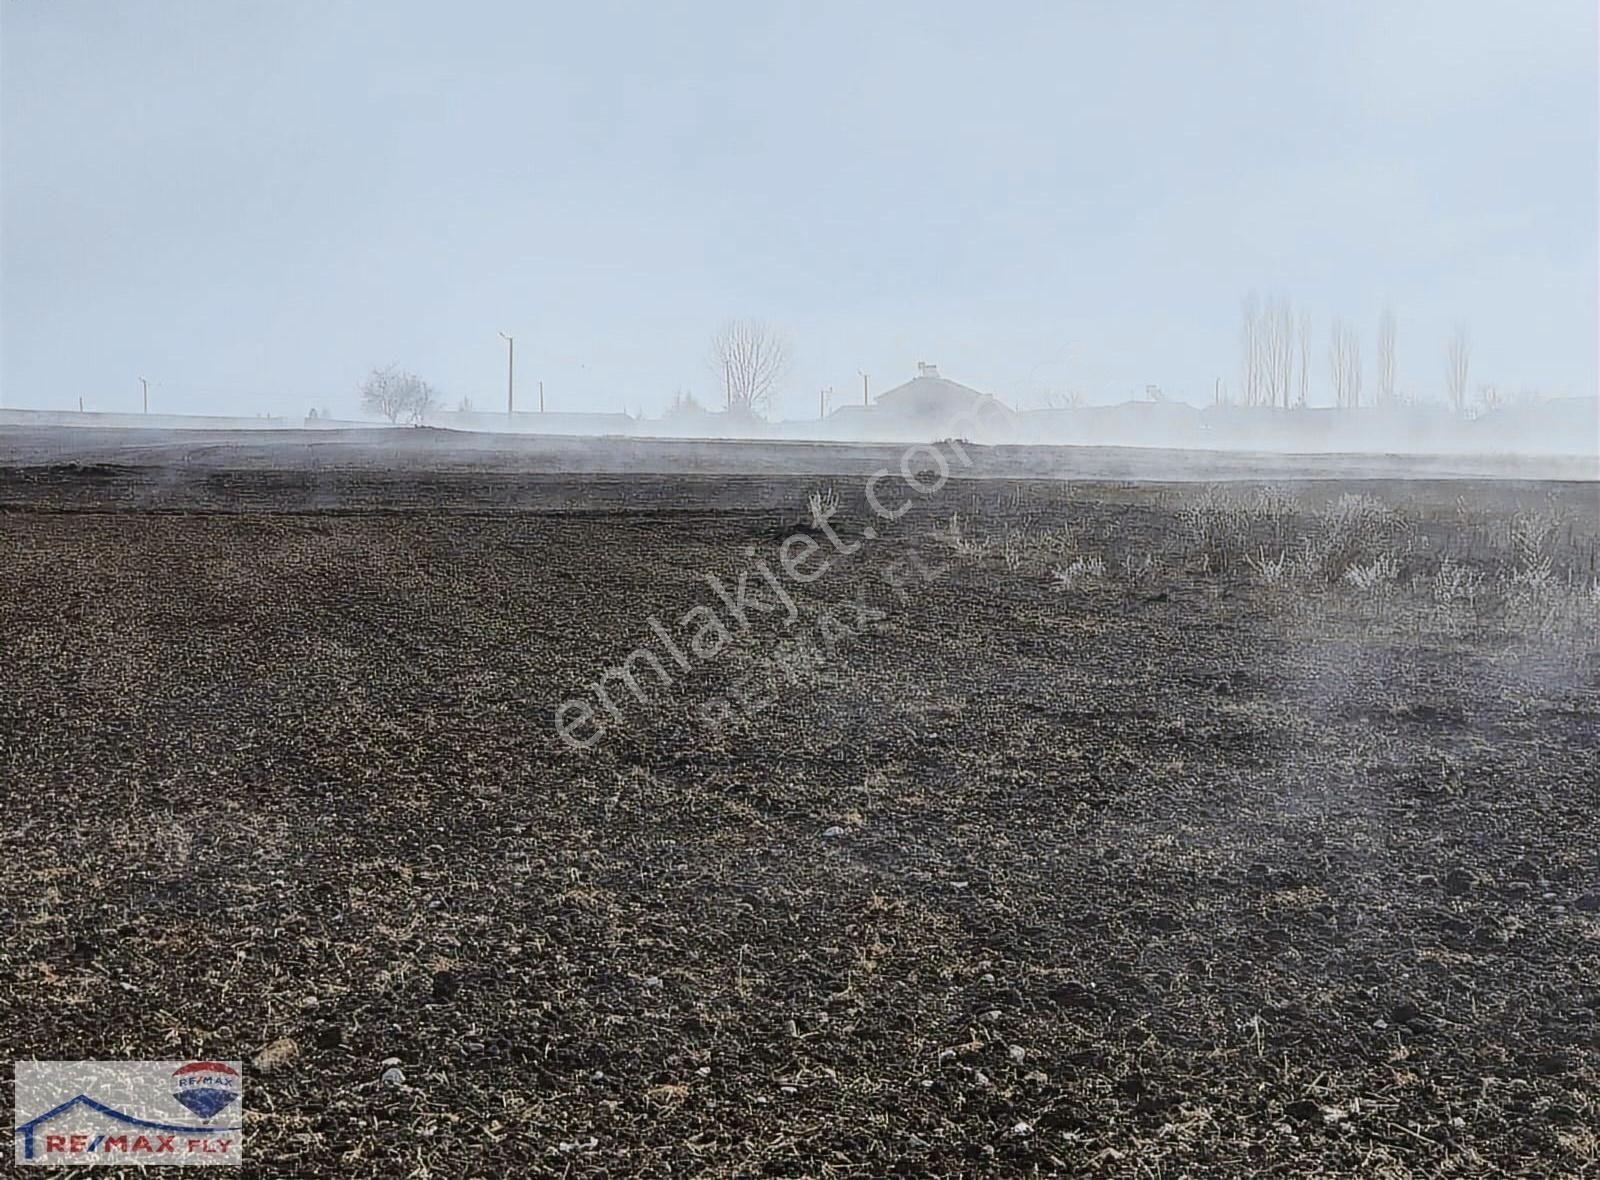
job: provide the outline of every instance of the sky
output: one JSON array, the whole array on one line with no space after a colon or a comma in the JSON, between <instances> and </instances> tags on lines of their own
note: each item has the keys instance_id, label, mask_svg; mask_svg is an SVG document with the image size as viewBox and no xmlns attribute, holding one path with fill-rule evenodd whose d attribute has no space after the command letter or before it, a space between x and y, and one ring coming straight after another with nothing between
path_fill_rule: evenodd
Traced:
<instances>
[{"instance_id":1,"label":"sky","mask_svg":"<svg viewBox=\"0 0 1600 1180\"><path fill-rule=\"evenodd\" d=\"M1473 339L1472 380L1559 396L1594 396L1597 380L1597 54L1593 0L1249 3L974 2L565 4L187 0L0 0L0 406L137 410L146 377L154 411L357 415L359 385L373 366L399 364L435 384L448 404L505 405L505 331L517 339L518 405L531 408L542 378L549 409L659 413L680 389L716 401L709 342L729 318L763 319L791 342L780 412L814 417L824 386L842 403L911 379L919 362L1021 406L1064 393L1114 403L1158 384L1168 396L1207 403L1217 379L1238 385L1243 297L1281 292L1313 317L1312 402L1331 402L1326 339L1335 315L1360 330L1370 391L1379 313L1395 309L1401 392L1443 398L1445 337L1461 322Z\"/></svg>"}]
</instances>

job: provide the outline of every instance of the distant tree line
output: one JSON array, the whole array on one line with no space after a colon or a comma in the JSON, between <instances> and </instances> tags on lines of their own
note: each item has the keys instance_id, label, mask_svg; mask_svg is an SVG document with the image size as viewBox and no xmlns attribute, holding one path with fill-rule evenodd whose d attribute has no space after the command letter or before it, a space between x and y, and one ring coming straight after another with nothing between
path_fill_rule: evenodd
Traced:
<instances>
[{"instance_id":1,"label":"distant tree line","mask_svg":"<svg viewBox=\"0 0 1600 1180\"><path fill-rule=\"evenodd\" d=\"M1219 380L1218 400L1254 407L1305 406L1308 402L1310 357L1311 317L1303 309L1297 317L1287 296L1279 294L1263 299L1252 291L1242 300L1242 356L1240 397L1230 398ZM1360 333L1337 315L1332 321L1328 346L1329 378L1337 408L1352 409L1361 407L1364 382ZM1373 396L1370 404L1385 407L1397 404L1397 320L1393 309L1385 306L1378 320ZM1445 389L1449 405L1459 416L1467 414L1471 345L1465 324L1456 324L1446 342ZM1500 402L1494 386L1480 387L1480 401L1486 410Z\"/></svg>"}]
</instances>

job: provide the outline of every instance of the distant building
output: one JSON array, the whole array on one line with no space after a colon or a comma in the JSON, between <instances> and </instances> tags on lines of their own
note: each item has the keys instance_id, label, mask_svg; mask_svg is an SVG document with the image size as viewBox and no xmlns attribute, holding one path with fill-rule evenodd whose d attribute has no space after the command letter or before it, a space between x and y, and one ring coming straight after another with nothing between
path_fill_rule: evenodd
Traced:
<instances>
[{"instance_id":1,"label":"distant building","mask_svg":"<svg viewBox=\"0 0 1600 1180\"><path fill-rule=\"evenodd\" d=\"M940 376L936 364L918 362L918 377L879 395L870 411L874 433L915 440L934 440L945 437L970 437L976 433L991 438L1008 438L1013 431L1015 415L994 397Z\"/></svg>"}]
</instances>

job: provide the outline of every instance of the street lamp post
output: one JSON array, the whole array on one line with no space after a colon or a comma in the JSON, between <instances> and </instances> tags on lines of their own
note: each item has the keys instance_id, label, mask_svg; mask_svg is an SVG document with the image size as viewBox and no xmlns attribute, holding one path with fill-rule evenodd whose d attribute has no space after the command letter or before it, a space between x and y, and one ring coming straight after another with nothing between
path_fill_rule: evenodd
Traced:
<instances>
[{"instance_id":1,"label":"street lamp post","mask_svg":"<svg viewBox=\"0 0 1600 1180\"><path fill-rule=\"evenodd\" d=\"M514 407L514 337L503 332L498 333L508 342L507 406L508 424L513 417Z\"/></svg>"}]
</instances>

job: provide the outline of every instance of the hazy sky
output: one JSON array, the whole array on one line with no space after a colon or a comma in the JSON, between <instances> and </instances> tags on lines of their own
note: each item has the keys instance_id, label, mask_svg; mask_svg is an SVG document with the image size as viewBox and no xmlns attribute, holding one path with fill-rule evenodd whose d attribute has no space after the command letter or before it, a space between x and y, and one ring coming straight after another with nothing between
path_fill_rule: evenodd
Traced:
<instances>
[{"instance_id":1,"label":"hazy sky","mask_svg":"<svg viewBox=\"0 0 1600 1180\"><path fill-rule=\"evenodd\" d=\"M1280 288L1314 313L1313 400L1327 400L1327 322L1339 313L1361 328L1370 391L1377 315L1388 301L1398 313L1400 388L1440 396L1448 326L1465 320L1474 339L1473 378L1574 396L1596 390L1597 26L1593 1L1374 3L1001 3L605 4L0 0L0 85L3 89L3 405L136 409L141 375L154 382L153 410L303 413L312 404L352 417L360 380L372 365L399 361L456 398L504 406L504 331L516 334L521 404L543 377L551 409L661 409L678 387L714 397L706 346L723 319L751 315L783 326L794 342L784 404L788 417L814 415L819 385L858 398L860 368L879 390L914 376L915 361L1016 401L1076 388L1097 401L1121 400L1151 382L1195 401L1209 400L1216 376L1238 384L1240 297Z\"/></svg>"}]
</instances>

